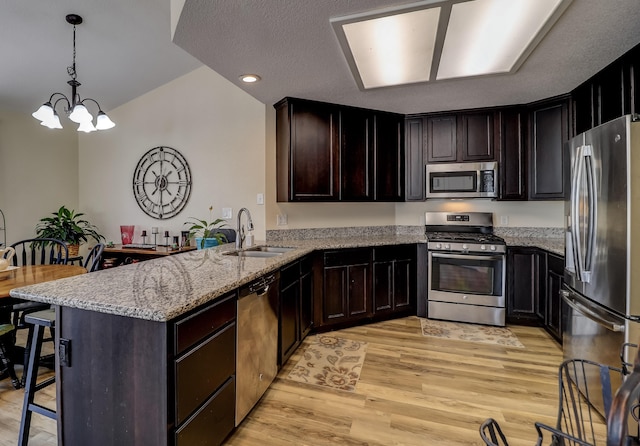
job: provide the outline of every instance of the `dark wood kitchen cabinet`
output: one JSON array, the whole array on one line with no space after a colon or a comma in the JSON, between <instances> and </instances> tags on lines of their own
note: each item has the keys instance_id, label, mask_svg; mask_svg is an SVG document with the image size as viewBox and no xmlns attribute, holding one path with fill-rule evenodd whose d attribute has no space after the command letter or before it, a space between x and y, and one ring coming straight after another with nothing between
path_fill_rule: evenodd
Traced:
<instances>
[{"instance_id":1,"label":"dark wood kitchen cabinet","mask_svg":"<svg viewBox=\"0 0 640 446\"><path fill-rule=\"evenodd\" d=\"M546 257L546 287L545 328L557 341L562 342L562 328L561 324L562 318L561 314L562 302L560 292L561 291L564 277L564 258L547 252Z\"/></svg>"},{"instance_id":2,"label":"dark wood kitchen cabinet","mask_svg":"<svg viewBox=\"0 0 640 446\"><path fill-rule=\"evenodd\" d=\"M373 256L373 310L375 316L392 314L399 315L403 312L415 314L416 288L416 245L399 245L395 246L374 247Z\"/></svg>"},{"instance_id":3,"label":"dark wood kitchen cabinet","mask_svg":"<svg viewBox=\"0 0 640 446\"><path fill-rule=\"evenodd\" d=\"M405 197L406 201L424 201L426 197L426 183L425 160L423 136L423 117L410 117L405 122L405 159L406 157L405 170L406 179L405 184Z\"/></svg>"},{"instance_id":4,"label":"dark wood kitchen cabinet","mask_svg":"<svg viewBox=\"0 0 640 446\"><path fill-rule=\"evenodd\" d=\"M496 157L495 144L494 111L474 111L457 113L452 115L444 115L430 116L426 118L426 129L425 134L427 157L427 163L454 162L495 161Z\"/></svg>"},{"instance_id":5,"label":"dark wood kitchen cabinet","mask_svg":"<svg viewBox=\"0 0 640 446\"><path fill-rule=\"evenodd\" d=\"M316 304L316 311L314 315L314 323L317 327L334 325L342 323L356 321L372 316L372 276L371 272L372 248L356 248L354 249L344 249L324 252L322 265L322 298Z\"/></svg>"},{"instance_id":6,"label":"dark wood kitchen cabinet","mask_svg":"<svg viewBox=\"0 0 640 446\"><path fill-rule=\"evenodd\" d=\"M374 114L370 111L359 109L342 109L340 113L340 138L341 160L341 187L340 196L343 201L371 201L374 197Z\"/></svg>"},{"instance_id":7,"label":"dark wood kitchen cabinet","mask_svg":"<svg viewBox=\"0 0 640 446\"><path fill-rule=\"evenodd\" d=\"M68 340L69 363L57 368L57 393L62 436L58 441L62 444L83 445L144 443L158 445L183 446L196 444L219 445L234 428L235 414L235 395L236 293L232 292L170 322L158 322L67 307L58 307L56 317L57 337Z\"/></svg>"},{"instance_id":8,"label":"dark wood kitchen cabinet","mask_svg":"<svg viewBox=\"0 0 640 446\"><path fill-rule=\"evenodd\" d=\"M276 104L276 143L277 201L338 201L340 197L340 135L339 131L340 110L336 105L286 98Z\"/></svg>"},{"instance_id":9,"label":"dark wood kitchen cabinet","mask_svg":"<svg viewBox=\"0 0 640 446\"><path fill-rule=\"evenodd\" d=\"M529 110L529 124L530 134L528 140L528 171L529 175L528 190L528 200L557 200L564 199L566 194L564 176L566 159L564 145L569 138L569 100L567 96L561 98L532 105Z\"/></svg>"},{"instance_id":10,"label":"dark wood kitchen cabinet","mask_svg":"<svg viewBox=\"0 0 640 446\"><path fill-rule=\"evenodd\" d=\"M375 171L375 201L382 201L395 202L404 200L405 192L405 181L404 176L405 168L403 144L404 140L404 117L398 114L375 112L374 139Z\"/></svg>"},{"instance_id":11,"label":"dark wood kitchen cabinet","mask_svg":"<svg viewBox=\"0 0 640 446\"><path fill-rule=\"evenodd\" d=\"M500 177L499 186L500 191L499 196L499 200L526 200L526 185L527 181L526 168L526 143L525 145L526 134L527 116L526 111L518 107L506 108L499 112L500 130L500 154L499 173Z\"/></svg>"},{"instance_id":12,"label":"dark wood kitchen cabinet","mask_svg":"<svg viewBox=\"0 0 640 446\"><path fill-rule=\"evenodd\" d=\"M277 201L354 201L404 201L403 115L293 98L286 98L276 104L276 153Z\"/></svg>"},{"instance_id":13,"label":"dark wood kitchen cabinet","mask_svg":"<svg viewBox=\"0 0 640 446\"><path fill-rule=\"evenodd\" d=\"M279 366L283 366L310 331L312 326L313 280L312 262L310 257L305 257L281 269L280 276L280 303L279 326Z\"/></svg>"},{"instance_id":14,"label":"dark wood kitchen cabinet","mask_svg":"<svg viewBox=\"0 0 640 446\"><path fill-rule=\"evenodd\" d=\"M541 277L541 271L545 268L540 264L544 261L538 248L518 247L508 247L507 252L507 322L513 323L538 325L544 317L543 311L544 305L541 301L545 288Z\"/></svg>"}]
</instances>

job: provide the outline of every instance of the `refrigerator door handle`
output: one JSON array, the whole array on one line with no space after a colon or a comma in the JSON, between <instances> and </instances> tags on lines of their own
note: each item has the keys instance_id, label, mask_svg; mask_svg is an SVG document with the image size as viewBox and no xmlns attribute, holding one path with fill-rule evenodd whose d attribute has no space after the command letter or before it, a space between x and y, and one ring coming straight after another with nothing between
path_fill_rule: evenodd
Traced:
<instances>
[{"instance_id":1,"label":"refrigerator door handle","mask_svg":"<svg viewBox=\"0 0 640 446\"><path fill-rule=\"evenodd\" d=\"M570 292L565 290L561 290L561 294L564 302L576 311L582 314L596 323L604 327L610 331L617 332L624 332L625 326L622 324L617 324L609 320L603 318L599 315L589 309L581 304L573 300L570 296Z\"/></svg>"},{"instance_id":2,"label":"refrigerator door handle","mask_svg":"<svg viewBox=\"0 0 640 446\"><path fill-rule=\"evenodd\" d=\"M585 145L582 150L584 170L586 174L588 201L588 226L583 268L583 282L589 283L592 275L592 267L595 250L596 227L597 219L597 191L595 169L595 164L593 158L592 147L589 145Z\"/></svg>"},{"instance_id":3,"label":"refrigerator door handle","mask_svg":"<svg viewBox=\"0 0 640 446\"><path fill-rule=\"evenodd\" d=\"M581 242L578 234L579 230L579 218L580 204L578 198L578 190L581 180L583 161L582 151L584 146L578 146L572 173L571 200L571 227L573 259L575 267L577 279L581 281L583 280L582 275L582 255Z\"/></svg>"}]
</instances>

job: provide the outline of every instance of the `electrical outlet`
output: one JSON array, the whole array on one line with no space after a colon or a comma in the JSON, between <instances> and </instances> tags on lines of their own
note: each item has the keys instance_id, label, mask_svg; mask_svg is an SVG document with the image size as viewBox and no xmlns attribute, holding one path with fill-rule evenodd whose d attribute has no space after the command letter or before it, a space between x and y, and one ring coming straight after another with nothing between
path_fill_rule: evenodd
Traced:
<instances>
[{"instance_id":1,"label":"electrical outlet","mask_svg":"<svg viewBox=\"0 0 640 446\"><path fill-rule=\"evenodd\" d=\"M231 219L232 217L232 208L231 208L225 207L227 208L222 208L222 218L225 219Z\"/></svg>"},{"instance_id":2,"label":"electrical outlet","mask_svg":"<svg viewBox=\"0 0 640 446\"><path fill-rule=\"evenodd\" d=\"M259 205L263 205L264 203L264 194L258 192L256 202Z\"/></svg>"},{"instance_id":3,"label":"electrical outlet","mask_svg":"<svg viewBox=\"0 0 640 446\"><path fill-rule=\"evenodd\" d=\"M507 226L509 223L509 217L505 215L504 215L500 217L500 224L503 226Z\"/></svg>"},{"instance_id":4,"label":"electrical outlet","mask_svg":"<svg viewBox=\"0 0 640 446\"><path fill-rule=\"evenodd\" d=\"M284 226L288 224L288 221L287 214L278 214L277 217L277 225L280 226Z\"/></svg>"}]
</instances>

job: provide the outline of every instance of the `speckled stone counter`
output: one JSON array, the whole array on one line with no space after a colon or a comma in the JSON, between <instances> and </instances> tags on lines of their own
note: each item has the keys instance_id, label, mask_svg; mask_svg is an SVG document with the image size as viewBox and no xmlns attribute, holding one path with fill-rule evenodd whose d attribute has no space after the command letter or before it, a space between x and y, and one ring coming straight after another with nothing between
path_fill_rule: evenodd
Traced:
<instances>
[{"instance_id":1,"label":"speckled stone counter","mask_svg":"<svg viewBox=\"0 0 640 446\"><path fill-rule=\"evenodd\" d=\"M425 235L417 230L405 229L403 234L391 234L387 231L381 232L363 231L359 234L346 237L331 237L325 232L325 238L268 241L267 245L297 248L280 256L265 258L229 256L223 252L235 250L232 244L200 251L194 251L159 259L155 259L55 281L14 289L10 293L13 297L64 306L155 321L168 321L281 267L316 250L336 249L422 243L426 242ZM517 232L502 235L508 246L533 246L564 256L564 239L556 237L526 236L516 236Z\"/></svg>"},{"instance_id":2,"label":"speckled stone counter","mask_svg":"<svg viewBox=\"0 0 640 446\"><path fill-rule=\"evenodd\" d=\"M155 259L64 279L11 290L11 296L18 298L64 306L155 321L167 321L279 268L317 249L335 249L425 242L424 235L418 236L409 235L405 236L354 237L349 238L270 242L269 245L292 247L296 249L275 257L263 258L230 256L222 253L235 249L232 244L204 250L184 253L165 258Z\"/></svg>"}]
</instances>

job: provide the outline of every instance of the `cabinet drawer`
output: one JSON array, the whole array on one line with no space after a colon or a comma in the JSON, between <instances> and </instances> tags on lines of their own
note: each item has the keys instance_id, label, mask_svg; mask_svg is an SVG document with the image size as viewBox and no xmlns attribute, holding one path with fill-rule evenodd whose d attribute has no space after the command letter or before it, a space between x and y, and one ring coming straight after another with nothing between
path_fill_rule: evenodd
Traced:
<instances>
[{"instance_id":1,"label":"cabinet drawer","mask_svg":"<svg viewBox=\"0 0 640 446\"><path fill-rule=\"evenodd\" d=\"M300 262L296 261L286 266L281 269L280 276L280 285L282 289L287 287L298 280L300 276Z\"/></svg>"},{"instance_id":2,"label":"cabinet drawer","mask_svg":"<svg viewBox=\"0 0 640 446\"><path fill-rule=\"evenodd\" d=\"M174 345L174 354L179 354L192 345L211 334L227 323L235 319L236 315L236 299L235 292L224 297L220 298L210 305L199 311L181 320L175 324L174 334L175 338Z\"/></svg>"},{"instance_id":3,"label":"cabinet drawer","mask_svg":"<svg viewBox=\"0 0 640 446\"><path fill-rule=\"evenodd\" d=\"M236 324L232 323L206 341L189 352L175 362L175 370L176 392L175 398L176 412L176 425L178 425L212 394L230 376L235 374L236 354L235 342L236 338Z\"/></svg>"},{"instance_id":4,"label":"cabinet drawer","mask_svg":"<svg viewBox=\"0 0 640 446\"><path fill-rule=\"evenodd\" d=\"M409 260L415 258L415 252L416 248L415 245L397 245L393 246L374 247L374 262L382 262L398 260Z\"/></svg>"},{"instance_id":5,"label":"cabinet drawer","mask_svg":"<svg viewBox=\"0 0 640 446\"><path fill-rule=\"evenodd\" d=\"M327 251L324 255L324 266L327 267L353 265L370 263L371 259L371 248L364 248L362 249L345 249L337 251Z\"/></svg>"},{"instance_id":6,"label":"cabinet drawer","mask_svg":"<svg viewBox=\"0 0 640 446\"><path fill-rule=\"evenodd\" d=\"M210 446L216 446L221 444L234 427L235 401L235 381L234 377L230 377L226 383L208 400L204 406L200 409L182 426L175 433L175 446L191 446L195 445Z\"/></svg>"}]
</instances>

